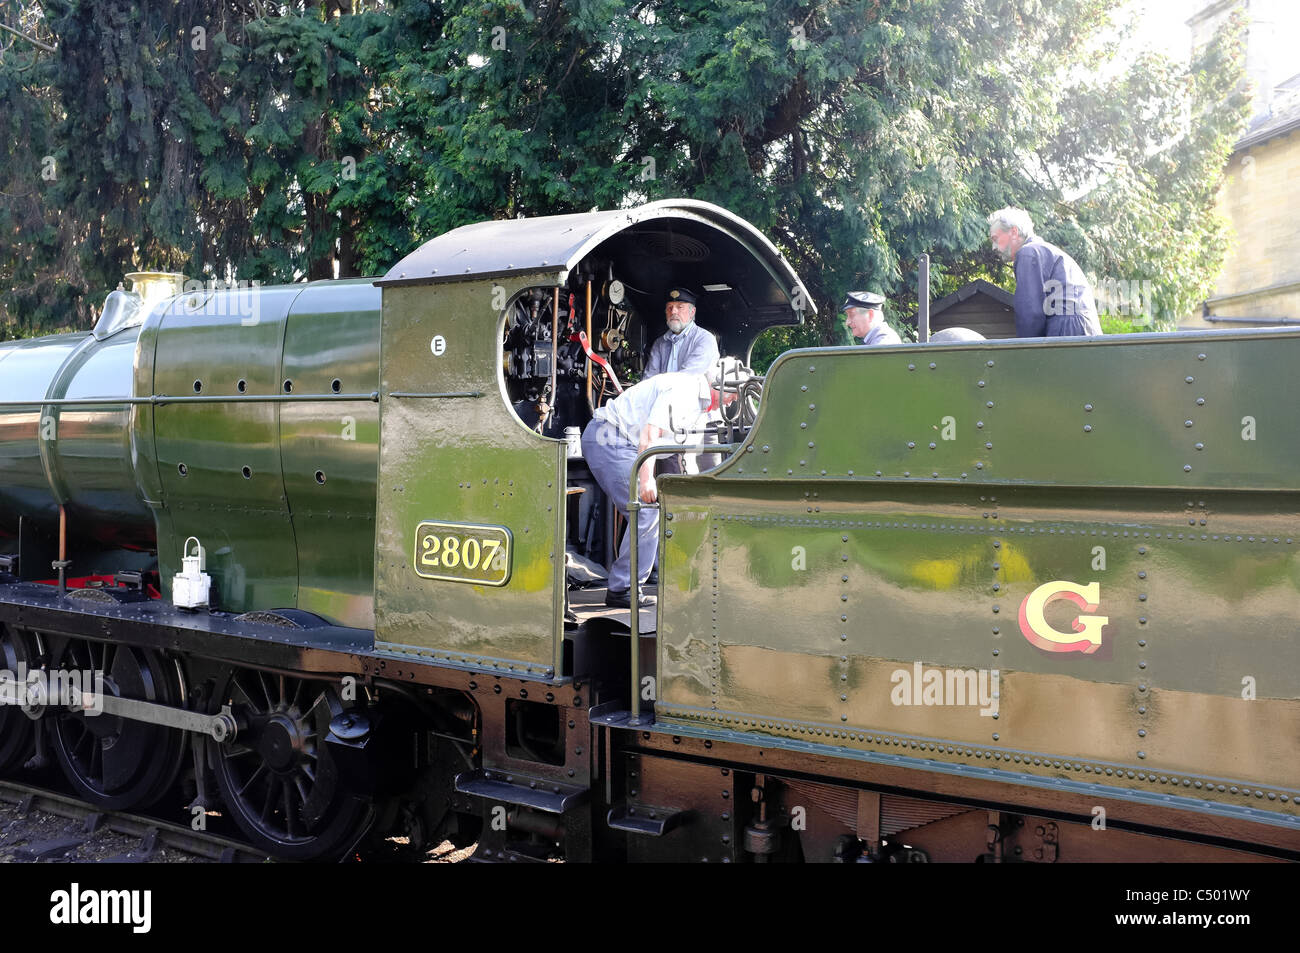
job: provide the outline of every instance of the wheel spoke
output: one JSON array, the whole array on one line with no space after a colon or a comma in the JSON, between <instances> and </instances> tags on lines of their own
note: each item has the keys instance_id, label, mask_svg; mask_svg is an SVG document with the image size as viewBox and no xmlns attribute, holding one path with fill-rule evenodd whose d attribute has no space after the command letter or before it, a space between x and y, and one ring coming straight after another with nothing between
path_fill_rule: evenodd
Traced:
<instances>
[{"instance_id":1,"label":"wheel spoke","mask_svg":"<svg viewBox=\"0 0 1300 953\"><path fill-rule=\"evenodd\" d=\"M275 705L272 697L271 692L266 683L264 674L260 670L256 674L259 686L266 701L266 706L265 711L270 711L274 709Z\"/></svg>"},{"instance_id":2,"label":"wheel spoke","mask_svg":"<svg viewBox=\"0 0 1300 953\"><path fill-rule=\"evenodd\" d=\"M241 798L248 789L261 775L266 768L265 762L261 762L253 773L249 777L245 783L240 787L237 793Z\"/></svg>"},{"instance_id":3,"label":"wheel spoke","mask_svg":"<svg viewBox=\"0 0 1300 953\"><path fill-rule=\"evenodd\" d=\"M265 789L265 796L261 814L261 819L264 824L270 821L279 783L279 779L273 775L269 779Z\"/></svg>"},{"instance_id":4,"label":"wheel spoke","mask_svg":"<svg viewBox=\"0 0 1300 953\"><path fill-rule=\"evenodd\" d=\"M245 705L252 710L256 712L261 711L248 692L240 681L237 675L231 682L231 686L243 697ZM231 701L234 702L233 691L231 693Z\"/></svg>"},{"instance_id":5,"label":"wheel spoke","mask_svg":"<svg viewBox=\"0 0 1300 953\"><path fill-rule=\"evenodd\" d=\"M326 693L324 690L320 692L312 703L310 707L303 712L303 718L305 719L313 713L326 699ZM328 707L326 712L328 715Z\"/></svg>"},{"instance_id":6,"label":"wheel spoke","mask_svg":"<svg viewBox=\"0 0 1300 953\"><path fill-rule=\"evenodd\" d=\"M91 756L91 752L86 749L95 747L97 740L85 725L83 720L70 715L65 719L72 724L77 734L72 746L72 750L83 757Z\"/></svg>"},{"instance_id":7,"label":"wheel spoke","mask_svg":"<svg viewBox=\"0 0 1300 953\"><path fill-rule=\"evenodd\" d=\"M285 822L287 833L291 838L296 836L296 818L291 801L291 787L287 784L282 784L283 797L282 799Z\"/></svg>"}]
</instances>

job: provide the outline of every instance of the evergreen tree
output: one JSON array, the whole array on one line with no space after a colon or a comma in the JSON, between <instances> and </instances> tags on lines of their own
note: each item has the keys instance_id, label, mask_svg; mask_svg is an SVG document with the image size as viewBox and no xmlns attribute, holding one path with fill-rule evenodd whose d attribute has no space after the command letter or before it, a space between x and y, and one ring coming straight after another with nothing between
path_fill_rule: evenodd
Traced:
<instances>
[{"instance_id":1,"label":"evergreen tree","mask_svg":"<svg viewBox=\"0 0 1300 953\"><path fill-rule=\"evenodd\" d=\"M1243 119L1239 34L1211 47L1187 70L1149 56L1103 75L1105 29L1121 0L643 0L477 0L332 0L130 3L120 0L0 0L0 23L19 16L55 50L0 51L1 187L9 198L0 212L0 308L29 327L85 323L125 270L166 267L200 278L282 281L382 272L420 241L472 220L626 206L671 195L709 199L744 216L773 238L808 285L822 311L812 326L776 335L776 344L847 341L835 309L845 289L872 287L889 295L895 318L916 313L915 258L930 253L935 298L980 275L1009 286L1011 271L988 249L986 213L1009 203L1029 208L1044 233L1100 278L1145 282L1149 309L1166 316L1188 312L1215 279L1225 246L1213 202L1224 161ZM58 177L40 180L44 156L52 156Z\"/></svg>"},{"instance_id":2,"label":"evergreen tree","mask_svg":"<svg viewBox=\"0 0 1300 953\"><path fill-rule=\"evenodd\" d=\"M10 30L0 32L0 341L21 331L56 326L58 316L73 308L79 293L79 256L70 235L69 222L53 212L48 198L60 170L53 152L53 132L60 104L52 88L55 71L49 49L52 39L36 4L1 0L0 23ZM50 272L65 278L52 288L46 288Z\"/></svg>"}]
</instances>

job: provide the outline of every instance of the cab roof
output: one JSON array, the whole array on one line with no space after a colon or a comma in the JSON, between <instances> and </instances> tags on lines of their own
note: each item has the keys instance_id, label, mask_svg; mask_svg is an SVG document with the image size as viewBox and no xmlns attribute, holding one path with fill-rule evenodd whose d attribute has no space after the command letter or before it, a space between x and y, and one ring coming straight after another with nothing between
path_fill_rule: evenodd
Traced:
<instances>
[{"instance_id":1,"label":"cab roof","mask_svg":"<svg viewBox=\"0 0 1300 953\"><path fill-rule=\"evenodd\" d=\"M375 284L382 288L501 277L552 270L563 277L598 248L605 257L630 262L633 273L638 260L668 263L675 282L695 285L696 292L722 282L733 286L752 307L782 306L800 313L816 313L810 294L782 254L760 231L738 216L718 206L692 199L667 199L633 208L541 217L488 221L460 227L425 243L405 257Z\"/></svg>"}]
</instances>

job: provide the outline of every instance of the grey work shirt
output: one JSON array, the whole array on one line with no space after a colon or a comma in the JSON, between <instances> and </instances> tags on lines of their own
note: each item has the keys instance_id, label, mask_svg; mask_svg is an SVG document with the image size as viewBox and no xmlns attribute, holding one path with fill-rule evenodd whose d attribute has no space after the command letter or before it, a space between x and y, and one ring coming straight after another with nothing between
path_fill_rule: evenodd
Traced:
<instances>
[{"instance_id":1,"label":"grey work shirt","mask_svg":"<svg viewBox=\"0 0 1300 953\"><path fill-rule=\"evenodd\" d=\"M898 334L886 323L882 317L875 322L865 338L861 339L861 344L870 346L879 345L896 345L902 343Z\"/></svg>"},{"instance_id":2,"label":"grey work shirt","mask_svg":"<svg viewBox=\"0 0 1300 953\"><path fill-rule=\"evenodd\" d=\"M1058 247L1035 237L1026 241L1016 255L1014 265L1016 280L1014 308L1017 337L1090 336L1102 334L1091 287L1076 262Z\"/></svg>"},{"instance_id":3,"label":"grey work shirt","mask_svg":"<svg viewBox=\"0 0 1300 953\"><path fill-rule=\"evenodd\" d=\"M719 358L719 349L715 338L710 332L700 327L693 320L677 334L670 332L664 334L652 344L645 370L644 379L666 372L705 373Z\"/></svg>"}]
</instances>

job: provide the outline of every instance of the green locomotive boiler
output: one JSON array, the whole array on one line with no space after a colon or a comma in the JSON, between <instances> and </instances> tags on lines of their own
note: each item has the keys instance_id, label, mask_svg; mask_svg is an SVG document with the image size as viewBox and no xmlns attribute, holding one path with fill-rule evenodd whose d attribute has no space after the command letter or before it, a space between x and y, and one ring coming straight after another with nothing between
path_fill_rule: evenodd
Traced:
<instances>
[{"instance_id":1,"label":"green locomotive boiler","mask_svg":"<svg viewBox=\"0 0 1300 953\"><path fill-rule=\"evenodd\" d=\"M57 766L79 796L113 810L160 804L229 816L255 844L282 857L334 857L355 845L477 843L477 860L921 860L1266 859L1299 855L1300 676L1289 626L1300 617L1295 422L1283 394L1300 335L1286 330L792 351L777 359L764 382L756 419L730 427L719 467L661 480L660 605L635 617L600 607L600 590L568 590L566 552L606 562L619 530L611 508L562 437L631 376L662 325L662 292L677 284L701 289L698 321L743 358L764 328L801 321L810 298L785 259L752 225L708 203L671 199L635 209L468 225L424 244L380 279L217 290L140 275L140 293L114 292L94 332L0 345L0 668L19 676L0 683L0 771L23 776ZM28 684L68 685L84 673L97 695L34 698Z\"/></svg>"}]
</instances>

